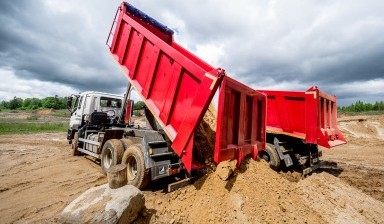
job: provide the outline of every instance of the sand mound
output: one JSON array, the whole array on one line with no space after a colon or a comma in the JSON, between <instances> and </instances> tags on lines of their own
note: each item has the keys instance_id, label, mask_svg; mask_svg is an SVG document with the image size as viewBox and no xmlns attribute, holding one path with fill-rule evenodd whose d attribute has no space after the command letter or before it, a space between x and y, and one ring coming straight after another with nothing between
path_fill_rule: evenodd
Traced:
<instances>
[{"instance_id":1,"label":"sand mound","mask_svg":"<svg viewBox=\"0 0 384 224\"><path fill-rule=\"evenodd\" d=\"M255 161L251 159L244 162L241 168L235 171L235 175L227 181L222 181L215 173L211 173L201 178L194 184L168 194L156 192L146 192L146 198L147 214L154 211L155 215L139 218L138 223L219 223L383 223L381 213L384 208L384 204L363 193L340 179L326 173L315 174L297 182L291 182L281 175L270 169L267 163L263 161Z\"/></svg>"},{"instance_id":2,"label":"sand mound","mask_svg":"<svg viewBox=\"0 0 384 224\"><path fill-rule=\"evenodd\" d=\"M295 184L290 182L269 168L268 164L263 161L254 161L250 159L244 162L240 170L235 171L235 175L228 181L223 181L214 173L209 174L204 177L199 179L195 184L165 195L157 195L154 197L147 197L146 205L149 209L154 208L157 210L156 216L151 218L151 222L157 223L173 221L183 223L285 223L289 222L325 223L319 214L303 203Z\"/></svg>"},{"instance_id":3,"label":"sand mound","mask_svg":"<svg viewBox=\"0 0 384 224\"><path fill-rule=\"evenodd\" d=\"M49 115L53 113L55 111L52 109L43 109L36 112L38 115Z\"/></svg>"},{"instance_id":4,"label":"sand mound","mask_svg":"<svg viewBox=\"0 0 384 224\"><path fill-rule=\"evenodd\" d=\"M368 119L367 116L355 116L353 117L343 117L339 122L339 128L348 139L352 141L359 141L362 139L375 139L384 140L384 119L380 116L373 116Z\"/></svg>"},{"instance_id":5,"label":"sand mound","mask_svg":"<svg viewBox=\"0 0 384 224\"><path fill-rule=\"evenodd\" d=\"M213 105L211 103L199 126L195 132L194 148L196 153L195 158L201 162L205 162L208 172L214 171L216 166L213 162L213 156L215 144L216 130L216 125L217 113Z\"/></svg>"},{"instance_id":6,"label":"sand mound","mask_svg":"<svg viewBox=\"0 0 384 224\"><path fill-rule=\"evenodd\" d=\"M315 174L299 182L297 186L302 193L300 195L306 205L307 205L318 213L325 220L330 223L383 223L382 211L384 210L384 203L381 202L363 193L359 190L347 184L338 178L326 173L322 173L320 174Z\"/></svg>"}]
</instances>

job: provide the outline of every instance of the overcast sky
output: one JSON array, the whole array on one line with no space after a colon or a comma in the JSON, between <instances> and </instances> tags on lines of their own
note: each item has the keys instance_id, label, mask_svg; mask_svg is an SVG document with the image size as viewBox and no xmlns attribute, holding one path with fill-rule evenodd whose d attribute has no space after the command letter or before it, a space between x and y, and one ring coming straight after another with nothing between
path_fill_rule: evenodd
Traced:
<instances>
[{"instance_id":1,"label":"overcast sky","mask_svg":"<svg viewBox=\"0 0 384 224\"><path fill-rule=\"evenodd\" d=\"M211 1L137 0L130 3L174 30L176 41L214 66L224 68L229 75L254 88L304 91L314 85L327 92L337 96L339 105L347 105L359 99L366 101L384 100L384 1L338 0L292 0L288 1L246 0L241 1L219 0ZM0 100L8 100L16 96L24 98L28 97L65 96L82 91L91 90L103 91L120 94L124 93L127 81L111 57L105 43L116 9L121 2L114 0L69 0L65 1L47 0L0 0Z\"/></svg>"}]
</instances>

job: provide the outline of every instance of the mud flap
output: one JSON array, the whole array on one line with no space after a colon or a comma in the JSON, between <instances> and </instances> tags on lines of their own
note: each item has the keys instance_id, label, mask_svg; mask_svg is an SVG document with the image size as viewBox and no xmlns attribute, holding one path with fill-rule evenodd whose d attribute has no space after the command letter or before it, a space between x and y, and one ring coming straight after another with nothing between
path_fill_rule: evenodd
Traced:
<instances>
[{"instance_id":1,"label":"mud flap","mask_svg":"<svg viewBox=\"0 0 384 224\"><path fill-rule=\"evenodd\" d=\"M274 139L274 143L275 149L277 152L280 159L280 160L284 160L285 166L288 167L292 166L293 164L293 163L292 159L289 154L283 154L280 149L280 144L279 140L275 137Z\"/></svg>"},{"instance_id":2,"label":"mud flap","mask_svg":"<svg viewBox=\"0 0 384 224\"><path fill-rule=\"evenodd\" d=\"M303 174L304 176L309 174L311 173L320 167L320 164L316 164L303 170Z\"/></svg>"}]
</instances>

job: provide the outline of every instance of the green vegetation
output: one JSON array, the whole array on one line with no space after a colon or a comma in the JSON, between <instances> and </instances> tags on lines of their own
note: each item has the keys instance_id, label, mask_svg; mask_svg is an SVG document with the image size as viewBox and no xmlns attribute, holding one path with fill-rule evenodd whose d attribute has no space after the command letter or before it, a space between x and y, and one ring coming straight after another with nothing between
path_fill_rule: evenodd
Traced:
<instances>
[{"instance_id":1,"label":"green vegetation","mask_svg":"<svg viewBox=\"0 0 384 224\"><path fill-rule=\"evenodd\" d=\"M12 134L33 133L40 132L57 131L66 131L68 127L67 128L68 124L64 123L2 123L0 126L0 134Z\"/></svg>"},{"instance_id":2,"label":"green vegetation","mask_svg":"<svg viewBox=\"0 0 384 224\"><path fill-rule=\"evenodd\" d=\"M145 105L146 104L142 101L138 101L137 103L136 101L133 107L133 110L140 110L144 109Z\"/></svg>"},{"instance_id":3,"label":"green vegetation","mask_svg":"<svg viewBox=\"0 0 384 224\"><path fill-rule=\"evenodd\" d=\"M66 109L66 98L64 97L58 97L57 95L53 97L47 97L42 99L34 98L27 98L23 100L22 98L19 98L15 96L12 100L6 101L2 101L0 104L0 110L8 109L9 110L33 110L45 108L58 110L59 109Z\"/></svg>"},{"instance_id":4,"label":"green vegetation","mask_svg":"<svg viewBox=\"0 0 384 224\"><path fill-rule=\"evenodd\" d=\"M338 111L341 112L364 112L373 111L380 112L384 112L384 102L382 101L376 101L375 104L367 103L365 103L359 100L356 103L349 106L338 107Z\"/></svg>"},{"instance_id":5,"label":"green vegetation","mask_svg":"<svg viewBox=\"0 0 384 224\"><path fill-rule=\"evenodd\" d=\"M0 135L7 134L21 134L28 133L51 132L61 132L66 131L68 127L70 112L66 110L41 110L33 111L11 110L4 110L0 115Z\"/></svg>"}]
</instances>

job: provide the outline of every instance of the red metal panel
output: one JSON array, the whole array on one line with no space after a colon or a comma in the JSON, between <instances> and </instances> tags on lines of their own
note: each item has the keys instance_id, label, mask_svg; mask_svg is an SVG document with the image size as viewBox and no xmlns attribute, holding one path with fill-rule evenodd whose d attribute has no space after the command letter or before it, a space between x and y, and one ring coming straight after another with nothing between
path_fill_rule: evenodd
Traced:
<instances>
[{"instance_id":1,"label":"red metal panel","mask_svg":"<svg viewBox=\"0 0 384 224\"><path fill-rule=\"evenodd\" d=\"M267 95L267 132L282 134L304 139L307 143L316 144L327 148L346 143L346 141L342 134L339 130L337 124L337 110L336 97L325 93L321 91L316 87L312 87L305 92L279 91L259 90Z\"/></svg>"},{"instance_id":2,"label":"red metal panel","mask_svg":"<svg viewBox=\"0 0 384 224\"><path fill-rule=\"evenodd\" d=\"M115 34L110 49L113 56L127 75L127 77L164 129L168 136L173 142L172 147L176 153L180 156L187 170L191 170L194 165L192 162L193 134L197 126L200 122L219 85L224 75L224 71L220 69L215 69L200 59L177 44L173 42L172 37L167 34L163 34L153 26L137 18L126 10L127 5L123 3L120 7L121 11L119 16L117 17Z\"/></svg>"},{"instance_id":3,"label":"red metal panel","mask_svg":"<svg viewBox=\"0 0 384 224\"><path fill-rule=\"evenodd\" d=\"M259 150L263 150L265 147L265 107L266 99L265 95L258 92L245 85L238 82L228 77L224 77L220 91L219 97L218 114L216 133L216 139L214 157L214 161L218 163L225 160L234 159L238 159L238 163L239 165L246 155L252 155L255 160Z\"/></svg>"}]
</instances>

